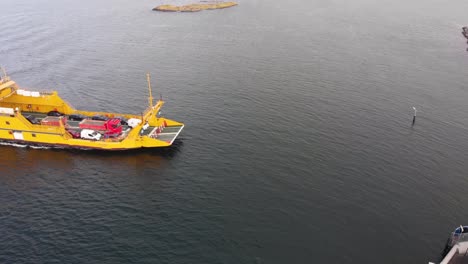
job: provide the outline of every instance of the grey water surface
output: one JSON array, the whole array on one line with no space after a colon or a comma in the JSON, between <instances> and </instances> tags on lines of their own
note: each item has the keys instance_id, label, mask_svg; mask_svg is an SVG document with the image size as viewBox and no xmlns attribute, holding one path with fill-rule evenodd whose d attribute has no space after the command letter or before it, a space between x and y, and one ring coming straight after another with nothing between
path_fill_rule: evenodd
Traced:
<instances>
[{"instance_id":1,"label":"grey water surface","mask_svg":"<svg viewBox=\"0 0 468 264\"><path fill-rule=\"evenodd\" d=\"M0 0L0 63L20 86L33 90L57 90L63 98L79 109L140 113L147 105L146 72L152 73L154 91L166 101L162 115L185 123L186 127L172 148L118 153L21 148L12 146L0 146L0 263L395 263L424 263L437 260L450 231L459 224L468 224L468 46L461 33L461 27L468 24L468 1L404 0L310 0L273 1L241 0L238 7L195 13L161 13L150 11L159 1L92 0ZM411 125L413 106L418 108L417 124Z\"/></svg>"}]
</instances>

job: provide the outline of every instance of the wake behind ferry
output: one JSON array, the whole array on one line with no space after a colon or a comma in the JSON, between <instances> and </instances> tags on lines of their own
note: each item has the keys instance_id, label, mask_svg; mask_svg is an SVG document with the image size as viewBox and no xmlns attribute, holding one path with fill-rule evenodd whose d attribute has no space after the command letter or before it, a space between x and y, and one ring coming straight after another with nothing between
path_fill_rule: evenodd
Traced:
<instances>
[{"instance_id":1,"label":"wake behind ferry","mask_svg":"<svg viewBox=\"0 0 468 264\"><path fill-rule=\"evenodd\" d=\"M58 96L56 91L49 92L29 91L20 88L2 69L2 76L0 76L0 141L17 144L35 146L44 146L68 148L109 150L126 150L130 149L167 147L171 146L184 127L185 124L159 116L160 110L165 102L160 98L155 104L152 95L149 73L147 75L149 95L148 101L149 105L145 112L140 115L105 112L97 112L77 110Z\"/></svg>"}]
</instances>

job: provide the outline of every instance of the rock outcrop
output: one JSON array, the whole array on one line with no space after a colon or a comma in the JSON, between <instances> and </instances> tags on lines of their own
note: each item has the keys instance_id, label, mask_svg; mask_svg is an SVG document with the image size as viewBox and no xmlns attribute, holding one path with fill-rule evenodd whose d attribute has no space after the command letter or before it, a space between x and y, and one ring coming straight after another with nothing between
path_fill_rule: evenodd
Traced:
<instances>
[{"instance_id":1,"label":"rock outcrop","mask_svg":"<svg viewBox=\"0 0 468 264\"><path fill-rule=\"evenodd\" d=\"M236 2L222 2L216 3L206 3L200 4L200 3L184 5L180 6L170 5L161 5L154 8L152 9L156 11L173 12L195 12L203 10L207 10L218 9L226 8L234 6L238 5L237 4Z\"/></svg>"}]
</instances>

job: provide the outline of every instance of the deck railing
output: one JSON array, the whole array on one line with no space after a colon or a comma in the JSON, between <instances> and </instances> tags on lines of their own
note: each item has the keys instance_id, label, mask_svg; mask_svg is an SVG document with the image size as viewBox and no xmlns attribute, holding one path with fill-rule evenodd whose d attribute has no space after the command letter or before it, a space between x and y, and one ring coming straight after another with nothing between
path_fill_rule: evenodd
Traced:
<instances>
[{"instance_id":1,"label":"deck railing","mask_svg":"<svg viewBox=\"0 0 468 264\"><path fill-rule=\"evenodd\" d=\"M451 245L449 246L454 246L456 244L460 242L464 242L468 241L468 233L458 233L452 232L449 244Z\"/></svg>"}]
</instances>

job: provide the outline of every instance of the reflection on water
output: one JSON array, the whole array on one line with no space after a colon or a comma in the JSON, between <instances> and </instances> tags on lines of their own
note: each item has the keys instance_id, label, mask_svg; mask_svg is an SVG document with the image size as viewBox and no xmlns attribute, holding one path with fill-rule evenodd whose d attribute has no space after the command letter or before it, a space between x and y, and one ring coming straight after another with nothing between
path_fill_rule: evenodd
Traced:
<instances>
[{"instance_id":1,"label":"reflection on water","mask_svg":"<svg viewBox=\"0 0 468 264\"><path fill-rule=\"evenodd\" d=\"M161 169L167 166L167 162L176 157L183 147L183 140L176 140L170 148L140 149L113 152L109 151L44 148L37 148L13 146L4 145L0 147L0 165L2 168L1 176L9 176L27 174L34 174L49 170L60 173L65 173L81 167L85 165L90 166L97 165L103 167L111 167L115 170L123 170L127 171L132 169L136 172L146 169Z\"/></svg>"}]
</instances>

